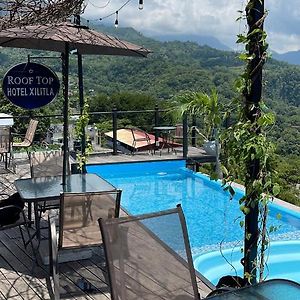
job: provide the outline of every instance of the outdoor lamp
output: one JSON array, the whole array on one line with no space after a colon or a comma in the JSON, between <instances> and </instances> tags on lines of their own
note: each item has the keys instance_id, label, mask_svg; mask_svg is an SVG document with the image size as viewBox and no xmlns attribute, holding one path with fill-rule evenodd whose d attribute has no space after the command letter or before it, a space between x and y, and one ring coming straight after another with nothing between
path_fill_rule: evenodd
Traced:
<instances>
[{"instance_id":1,"label":"outdoor lamp","mask_svg":"<svg viewBox=\"0 0 300 300\"><path fill-rule=\"evenodd\" d=\"M143 8L143 0L139 0L139 9L142 10Z\"/></svg>"}]
</instances>

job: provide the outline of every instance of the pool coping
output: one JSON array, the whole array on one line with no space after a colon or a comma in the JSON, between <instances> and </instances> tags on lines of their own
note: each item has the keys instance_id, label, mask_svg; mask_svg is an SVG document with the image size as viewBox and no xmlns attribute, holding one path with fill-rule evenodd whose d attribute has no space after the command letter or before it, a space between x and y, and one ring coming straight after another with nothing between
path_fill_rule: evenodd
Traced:
<instances>
[{"instance_id":1,"label":"pool coping","mask_svg":"<svg viewBox=\"0 0 300 300\"><path fill-rule=\"evenodd\" d=\"M280 199L273 196L273 198L272 203L276 204L285 208L288 209L295 211L299 213L300 213L300 207L291 203L285 201ZM243 185L233 182L232 185L237 188L243 191L245 191L245 187Z\"/></svg>"}]
</instances>

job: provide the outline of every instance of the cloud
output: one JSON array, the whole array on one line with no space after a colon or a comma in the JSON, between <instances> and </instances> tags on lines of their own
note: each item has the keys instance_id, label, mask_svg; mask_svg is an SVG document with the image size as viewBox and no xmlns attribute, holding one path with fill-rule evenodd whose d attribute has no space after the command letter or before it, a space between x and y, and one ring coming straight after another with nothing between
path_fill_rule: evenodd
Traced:
<instances>
[{"instance_id":1,"label":"cloud","mask_svg":"<svg viewBox=\"0 0 300 300\"><path fill-rule=\"evenodd\" d=\"M226 44L234 49L237 49L235 42L237 34L245 30L245 24L235 21L239 15L237 11L243 9L247 1L235 0L186 0L144 0L144 10L138 10L138 0L133 0L119 12L119 22L120 26L129 26L147 35L180 34L187 34L210 35L219 39L222 43ZM269 34L269 43L273 49L280 52L288 50L293 50L300 49L300 28L299 24L300 10L300 0L288 0L288 5L286 0L267 0L265 5L269 12L266 23L266 28ZM94 6L102 6L109 0L89 0L85 13L85 17L92 19L97 19L118 10L126 1L124 0L114 0L105 8L100 9ZM111 24L114 24L114 15L110 18L105 20Z\"/></svg>"}]
</instances>

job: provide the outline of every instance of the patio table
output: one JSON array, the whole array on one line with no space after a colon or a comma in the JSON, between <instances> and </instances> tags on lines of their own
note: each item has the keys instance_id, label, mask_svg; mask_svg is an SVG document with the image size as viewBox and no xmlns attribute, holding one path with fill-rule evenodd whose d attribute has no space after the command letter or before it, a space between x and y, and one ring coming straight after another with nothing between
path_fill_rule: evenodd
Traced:
<instances>
[{"instance_id":1,"label":"patio table","mask_svg":"<svg viewBox=\"0 0 300 300\"><path fill-rule=\"evenodd\" d=\"M289 280L279 279L274 279L265 281L258 284L235 290L218 295L212 297L208 297L208 299L215 300L246 300L257 299L272 300L279 299L300 299L300 285L297 283Z\"/></svg>"},{"instance_id":2,"label":"patio table","mask_svg":"<svg viewBox=\"0 0 300 300\"><path fill-rule=\"evenodd\" d=\"M164 149L166 147L168 148L168 152L169 152L169 148L170 132L176 129L176 127L174 126L157 126L153 127L153 131L154 130L161 133L162 140L162 144L160 148L160 154L163 148Z\"/></svg>"},{"instance_id":3,"label":"patio table","mask_svg":"<svg viewBox=\"0 0 300 300\"><path fill-rule=\"evenodd\" d=\"M40 177L34 178L18 179L14 182L15 186L21 197L25 202L34 204L34 209L36 233L35 234L40 240L40 224L36 221L39 219L37 207L38 203L41 202L59 199L61 193L66 192L79 193L92 192L113 191L117 189L108 182L96 174L89 174L74 174L66 176L66 184L64 187L62 184L62 176ZM31 216L28 217L31 219Z\"/></svg>"}]
</instances>

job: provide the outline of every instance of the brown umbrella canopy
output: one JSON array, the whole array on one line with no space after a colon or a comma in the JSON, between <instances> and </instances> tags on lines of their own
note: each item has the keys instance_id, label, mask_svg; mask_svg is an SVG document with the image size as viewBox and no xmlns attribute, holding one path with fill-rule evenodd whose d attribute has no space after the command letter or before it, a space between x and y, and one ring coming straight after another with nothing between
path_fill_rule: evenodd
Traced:
<instances>
[{"instance_id":1,"label":"brown umbrella canopy","mask_svg":"<svg viewBox=\"0 0 300 300\"><path fill-rule=\"evenodd\" d=\"M64 148L63 181L63 185L66 184L68 153L68 108L69 104L68 95L69 51L76 50L78 55L79 62L82 54L107 55L145 57L151 52L142 47L96 31L92 30L87 27L65 22L63 23L44 25L31 25L22 27L8 28L0 31L0 46L4 47L34 49L54 51L62 53L62 66L64 93ZM79 95L81 108L83 105L82 73L82 66L78 72L78 77L81 82L78 87L81 87ZM78 65L82 64L81 61Z\"/></svg>"},{"instance_id":2,"label":"brown umbrella canopy","mask_svg":"<svg viewBox=\"0 0 300 300\"><path fill-rule=\"evenodd\" d=\"M66 48L65 45L68 44L70 50L76 50L80 54L116 55L127 56L139 56L146 57L151 51L148 50L142 47L96 31L88 28L89 27L75 25L71 23L65 22L64 23L41 25L34 25L17 28L11 28L0 31L0 46L6 47L21 48L46 50L64 53Z\"/></svg>"}]
</instances>

